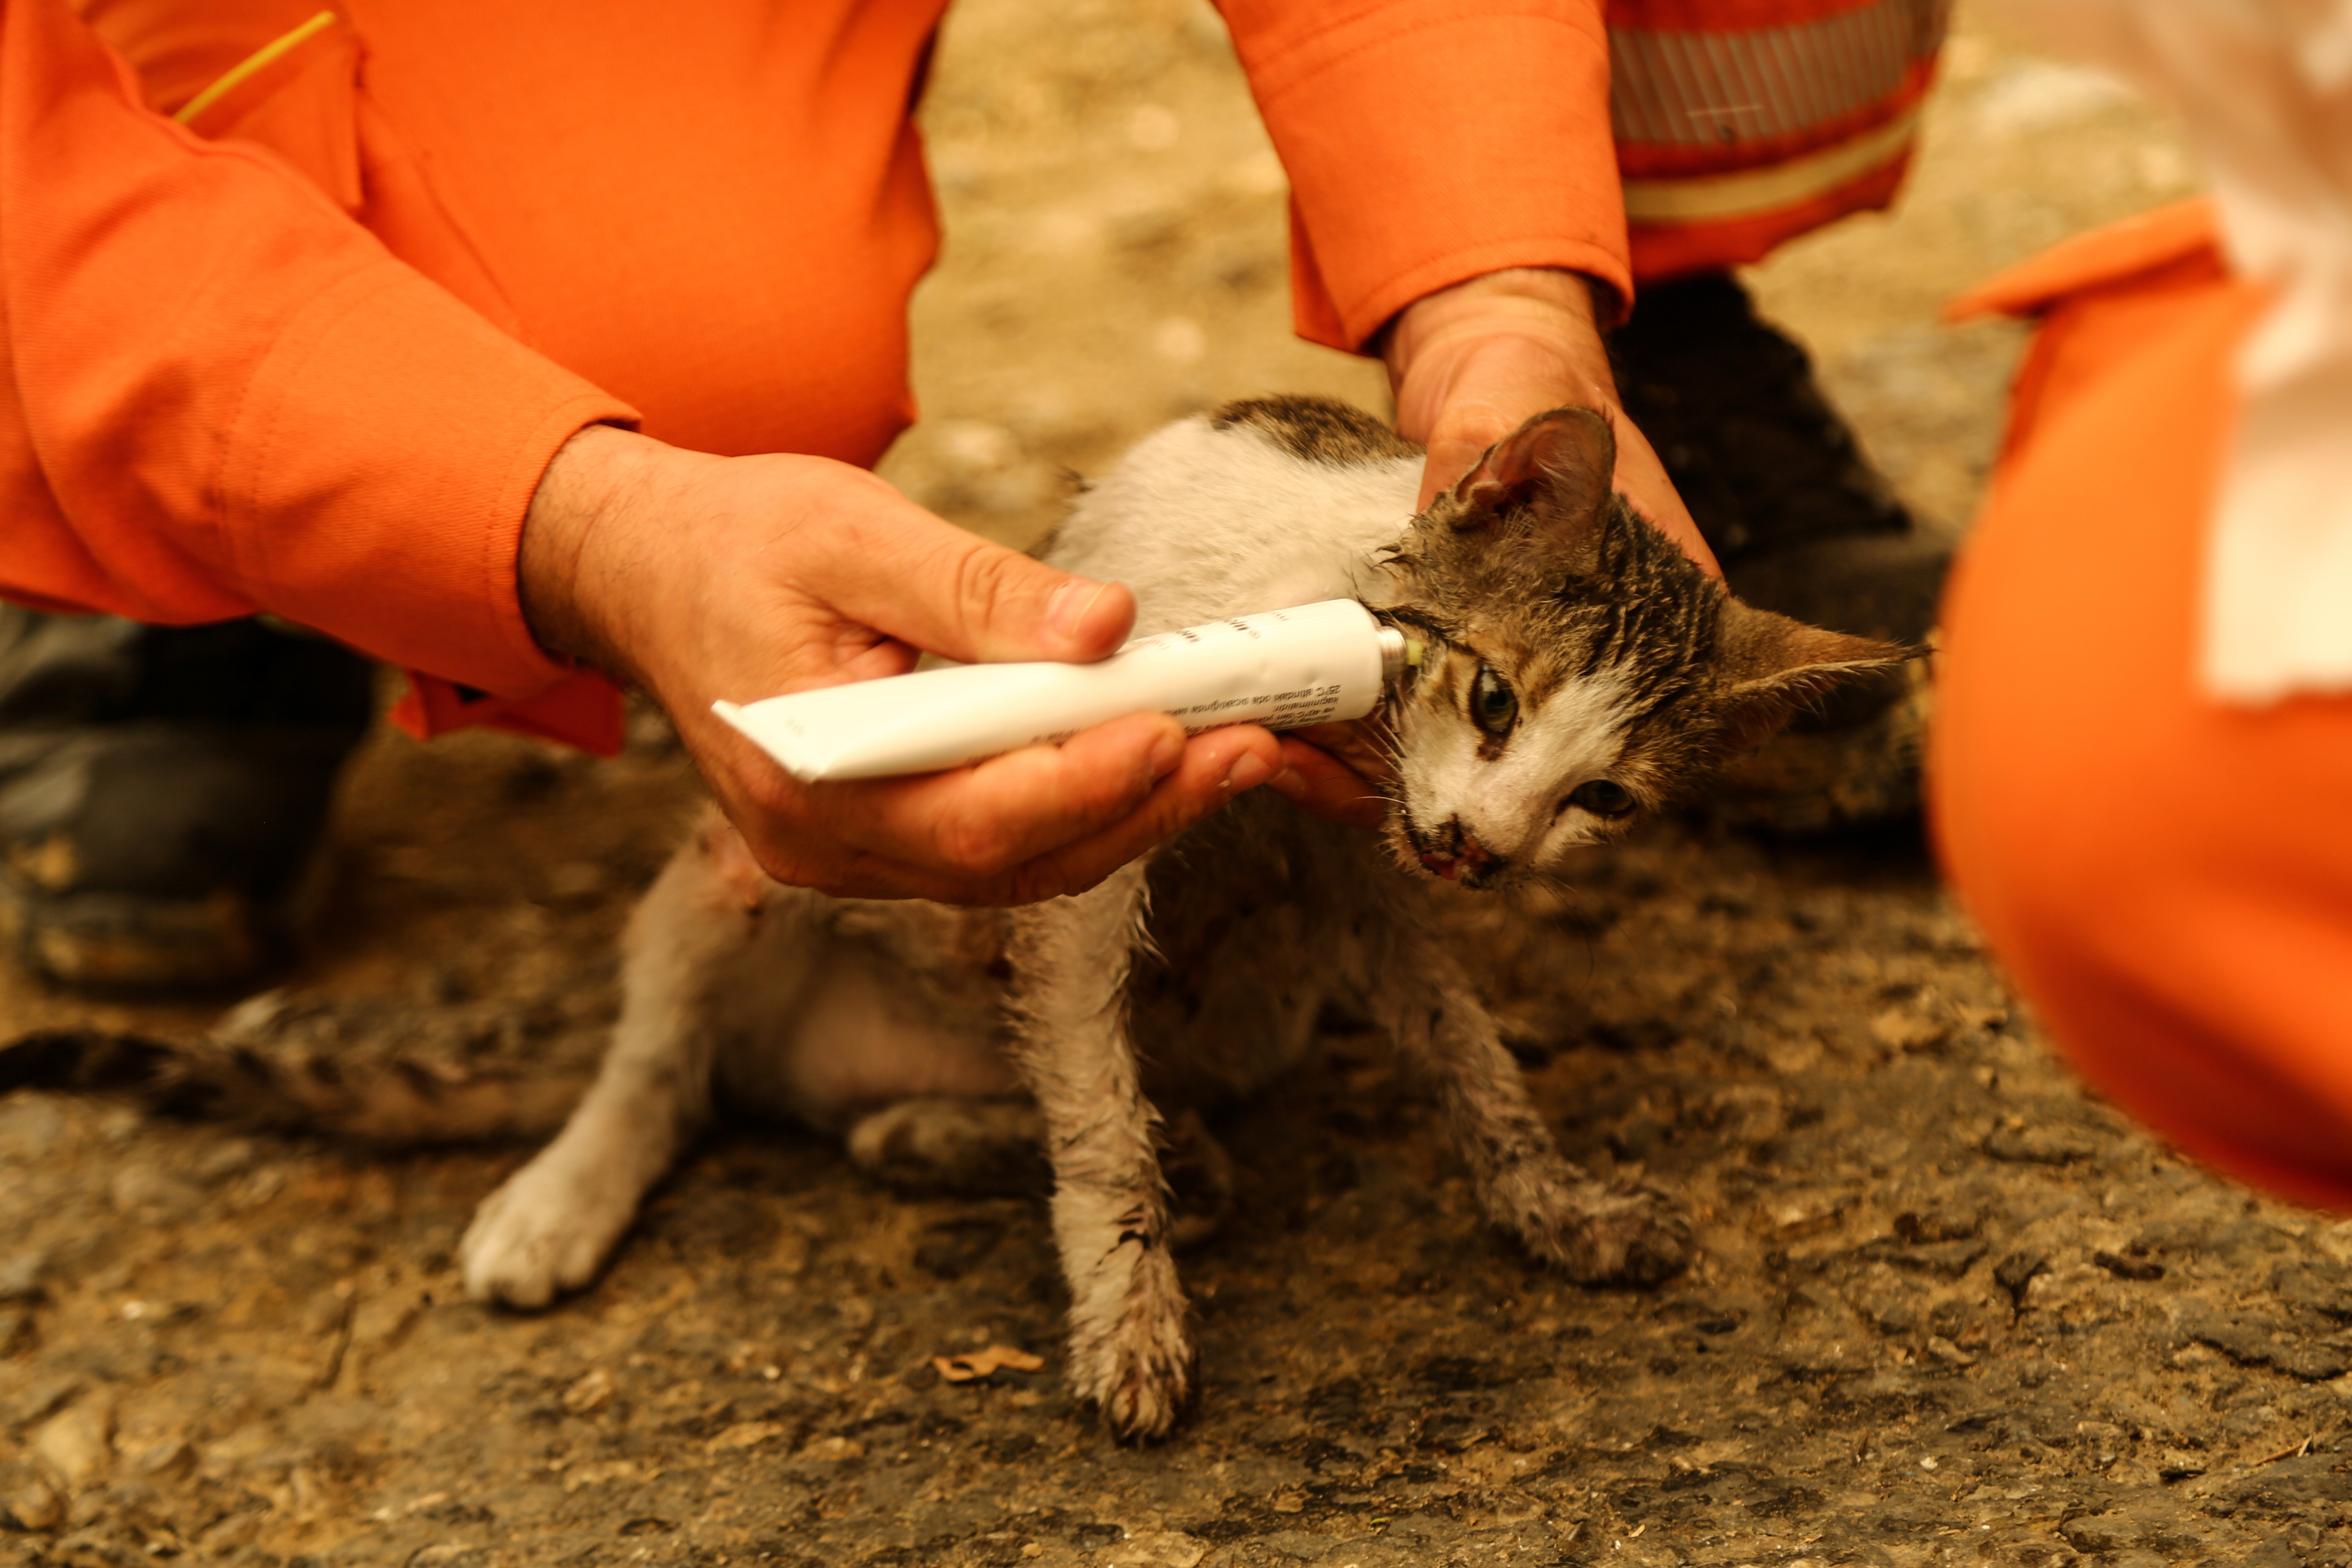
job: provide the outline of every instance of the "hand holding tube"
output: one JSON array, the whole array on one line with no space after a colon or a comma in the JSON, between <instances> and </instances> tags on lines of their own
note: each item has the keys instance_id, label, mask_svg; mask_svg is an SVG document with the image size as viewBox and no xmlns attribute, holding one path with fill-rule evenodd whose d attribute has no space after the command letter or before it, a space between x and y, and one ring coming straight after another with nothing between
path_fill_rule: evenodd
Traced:
<instances>
[{"instance_id":1,"label":"hand holding tube","mask_svg":"<svg viewBox=\"0 0 2352 1568\"><path fill-rule=\"evenodd\" d=\"M1079 580L951 527L866 472L825 459L785 455L719 459L598 426L572 437L542 478L524 530L520 568L526 614L543 646L644 686L663 703L719 800L771 876L837 894L991 904L1024 902L1080 890L1272 773L1280 757L1270 733L1241 724L1188 738L1165 714L1139 714L1093 728L1055 747L1031 746L973 766L922 777L803 785L710 712L712 700L905 673L923 648L961 660L1097 659L1124 642L1135 608L1125 588Z\"/></svg>"},{"instance_id":2,"label":"hand holding tube","mask_svg":"<svg viewBox=\"0 0 2352 1568\"><path fill-rule=\"evenodd\" d=\"M813 689L740 704L720 700L718 713L803 783L895 776L938 771L1034 744L1060 742L1081 728L1137 712L1166 712L1191 732L1250 721L1276 731L1362 717L1381 708L1386 688L1406 667L1409 640L1352 599L1341 598L1215 621L1139 639L1097 663L1033 661L958 665L882 680Z\"/></svg>"}]
</instances>

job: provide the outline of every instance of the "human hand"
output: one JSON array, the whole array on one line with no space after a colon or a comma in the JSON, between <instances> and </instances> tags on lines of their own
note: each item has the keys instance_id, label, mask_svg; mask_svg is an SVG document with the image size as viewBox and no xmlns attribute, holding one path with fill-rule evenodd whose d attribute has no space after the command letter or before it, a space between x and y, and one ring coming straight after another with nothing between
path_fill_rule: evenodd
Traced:
<instances>
[{"instance_id":1,"label":"human hand","mask_svg":"<svg viewBox=\"0 0 2352 1568\"><path fill-rule=\"evenodd\" d=\"M1270 774L1281 763L1275 737L1254 726L1229 726L1190 738L1165 714L1139 714L969 766L919 777L802 784L710 711L714 698L741 700L908 671L922 649L965 661L1102 658L1125 640L1136 609L1128 589L1076 578L949 525L866 471L810 456L713 458L601 425L578 433L551 464L530 507L518 563L525 613L542 646L645 687L668 711L715 795L769 875L841 896L928 898L962 904L1014 904L1079 891Z\"/></svg>"},{"instance_id":2,"label":"human hand","mask_svg":"<svg viewBox=\"0 0 2352 1568\"><path fill-rule=\"evenodd\" d=\"M1554 269L1514 268L1477 278L1418 300L1398 315L1381 346L1397 404L1398 432L1429 448L1417 509L1467 473L1485 450L1536 414L1569 405L1596 408L1609 418L1617 438L1614 486L1639 513L1665 533L1705 571L1719 577L1720 570L1652 447L1622 412L1587 280L1579 274Z\"/></svg>"},{"instance_id":3,"label":"human hand","mask_svg":"<svg viewBox=\"0 0 2352 1568\"><path fill-rule=\"evenodd\" d=\"M1391 799L1376 781L1390 776L1392 742L1381 719L1376 714L1369 718L1303 727L1279 736L1283 766L1269 783L1294 804L1340 824L1375 831L1383 825Z\"/></svg>"}]
</instances>

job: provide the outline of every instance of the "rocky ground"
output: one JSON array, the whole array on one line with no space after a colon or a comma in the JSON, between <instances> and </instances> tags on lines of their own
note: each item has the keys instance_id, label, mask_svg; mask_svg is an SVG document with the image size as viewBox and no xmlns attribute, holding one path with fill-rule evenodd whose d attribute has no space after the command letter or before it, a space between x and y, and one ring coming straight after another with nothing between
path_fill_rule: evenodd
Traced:
<instances>
[{"instance_id":1,"label":"rocky ground","mask_svg":"<svg viewBox=\"0 0 2352 1568\"><path fill-rule=\"evenodd\" d=\"M1058 1388L1059 1288L1040 1210L1019 1201L903 1200L866 1184L820 1140L749 1127L712 1139L664 1189L597 1288L543 1317L490 1311L458 1299L450 1256L469 1211L528 1149L390 1150L170 1122L51 1096L0 1101L0 1562L407 1564L717 1563L1372 1568L1392 1564L2341 1564L2352 1563L2352 1226L2252 1197L2188 1165L2077 1088L1996 973L1913 836L1777 847L1691 824L1591 858L1576 900L1544 911L1463 910L1462 933L1521 1023L1538 1094L1573 1154L1601 1171L1642 1166L1699 1215L1699 1263L1655 1293L1584 1292L1546 1276L1479 1226L1421 1100L1372 1039L1334 1031L1328 1062L1280 1099L1221 1124L1244 1182L1242 1212L1187 1259L1208 1384L1199 1415L1163 1448L1115 1448ZM929 504L1004 538L1034 535L1066 482L1166 416L1228 395L1283 388L1381 399L1368 367L1286 338L1281 183L1212 13L1189 0L1041 5L964 0L926 110L951 232L946 264L918 302L926 415L887 470ZM340 892L277 1017L276 1037L365 1067L395 1053L462 1073L525 1064L555 1076L592 1060L613 1005L612 938L694 797L689 772L649 716L626 757L598 764L500 737L371 742L339 811ZM2163 123L2095 77L2026 56L1964 15L1902 210L1797 244L1754 277L1762 300L1806 335L1880 460L1938 527L1966 520L1995 438L2013 330L1936 325L1940 300L2053 237L2186 191L2190 167ZM0 979L0 1032L70 1020L194 1033L218 1010L93 1005Z\"/></svg>"}]
</instances>

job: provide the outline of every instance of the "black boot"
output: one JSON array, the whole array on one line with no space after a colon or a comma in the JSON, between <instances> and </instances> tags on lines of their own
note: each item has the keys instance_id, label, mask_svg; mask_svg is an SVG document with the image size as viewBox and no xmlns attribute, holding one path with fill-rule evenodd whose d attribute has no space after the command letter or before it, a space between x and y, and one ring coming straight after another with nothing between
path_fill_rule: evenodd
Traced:
<instances>
[{"instance_id":1,"label":"black boot","mask_svg":"<svg viewBox=\"0 0 2352 1568\"><path fill-rule=\"evenodd\" d=\"M0 605L0 950L57 982L100 988L207 988L243 982L288 953L307 896L317 891L320 845L336 771L365 731L373 708L368 661L334 644L245 621L189 628L156 628L110 617L60 617Z\"/></svg>"},{"instance_id":2,"label":"black boot","mask_svg":"<svg viewBox=\"0 0 2352 1568\"><path fill-rule=\"evenodd\" d=\"M1706 273L1644 288L1631 322L1612 338L1624 409L1654 447L1737 594L1752 604L1816 625L1919 647L1932 630L1952 548L1926 534L1861 453L1849 428L1822 394L1804 350L1757 316L1745 289L1729 274ZM1799 833L1915 813L1928 691L1923 660L1868 681L1855 681L1727 773L1712 809L1718 818Z\"/></svg>"}]
</instances>

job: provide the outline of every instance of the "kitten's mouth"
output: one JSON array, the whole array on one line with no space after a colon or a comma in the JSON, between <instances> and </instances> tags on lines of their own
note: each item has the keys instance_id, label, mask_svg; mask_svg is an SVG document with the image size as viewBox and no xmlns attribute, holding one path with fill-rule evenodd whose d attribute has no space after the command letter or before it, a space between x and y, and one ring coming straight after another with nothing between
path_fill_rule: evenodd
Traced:
<instances>
[{"instance_id":1,"label":"kitten's mouth","mask_svg":"<svg viewBox=\"0 0 2352 1568\"><path fill-rule=\"evenodd\" d=\"M1484 887L1508 868L1507 858L1496 856L1480 845L1463 826L1458 818L1453 818L1434 834L1424 834L1414 828L1408 831L1421 865L1434 876L1475 889Z\"/></svg>"}]
</instances>

